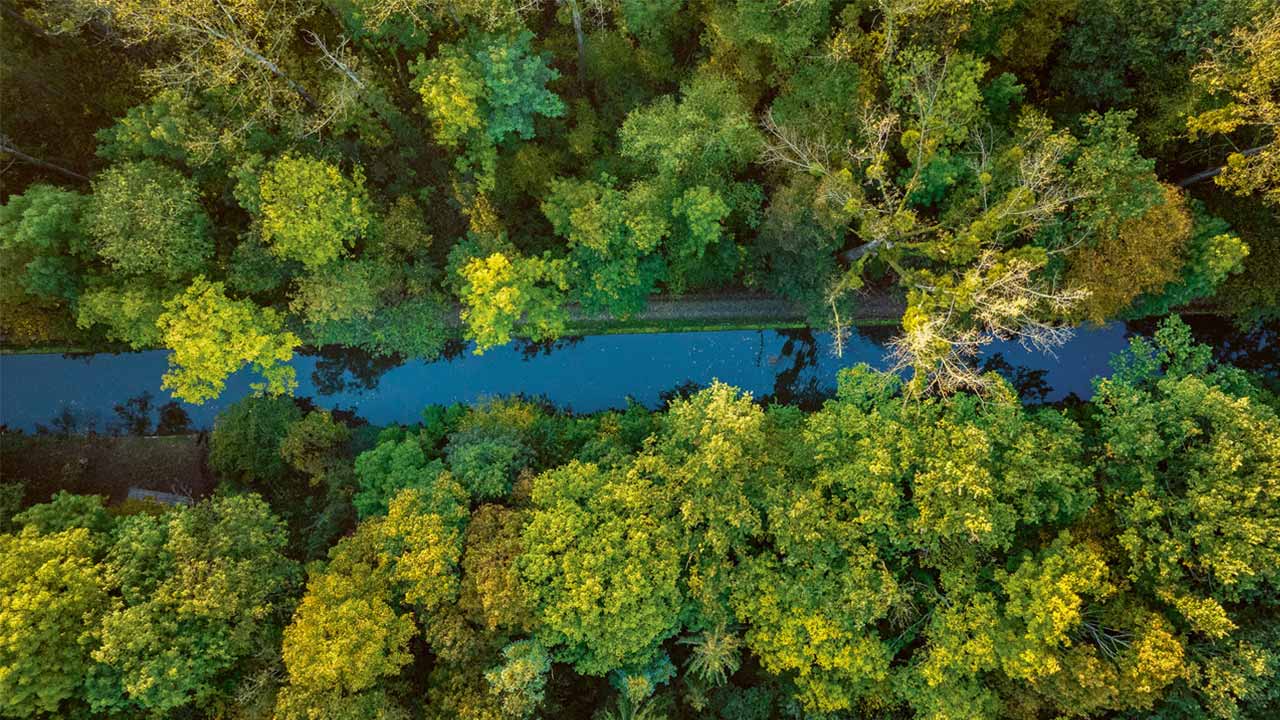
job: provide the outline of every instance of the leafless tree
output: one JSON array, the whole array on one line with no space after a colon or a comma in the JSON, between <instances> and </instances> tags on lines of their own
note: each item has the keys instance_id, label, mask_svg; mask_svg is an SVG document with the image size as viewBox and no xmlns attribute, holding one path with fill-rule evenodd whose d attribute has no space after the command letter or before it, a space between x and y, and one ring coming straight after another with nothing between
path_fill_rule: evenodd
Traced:
<instances>
[{"instance_id":1,"label":"leafless tree","mask_svg":"<svg viewBox=\"0 0 1280 720\"><path fill-rule=\"evenodd\" d=\"M955 284L965 290L951 289L937 293L948 300L942 310L925 314L922 319L915 319L889 343L894 372L911 370L914 375L911 390L923 393L935 392L948 393L966 389L980 391L989 387L991 380L978 372L975 361L985 347L996 341L1016 341L1027 348L1050 354L1072 337L1072 329L1065 319L1076 305L1089 295L1084 288L1047 287L1035 277L1040 266L1026 260L1002 258L997 252L988 250L965 273L964 280Z\"/></svg>"}]
</instances>

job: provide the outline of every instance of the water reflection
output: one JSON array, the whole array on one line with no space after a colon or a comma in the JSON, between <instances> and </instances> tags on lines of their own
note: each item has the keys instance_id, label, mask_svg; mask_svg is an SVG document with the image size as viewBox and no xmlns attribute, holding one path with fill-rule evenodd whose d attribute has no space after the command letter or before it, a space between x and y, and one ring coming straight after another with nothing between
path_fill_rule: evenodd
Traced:
<instances>
[{"instance_id":1,"label":"water reflection","mask_svg":"<svg viewBox=\"0 0 1280 720\"><path fill-rule=\"evenodd\" d=\"M316 358L315 368L311 374L311 381L320 395L333 395L360 390L371 391L376 389L382 376L390 370L404 364L405 358L400 355L378 356L356 348L347 348L336 346L324 346L308 353Z\"/></svg>"},{"instance_id":2,"label":"water reflection","mask_svg":"<svg viewBox=\"0 0 1280 720\"><path fill-rule=\"evenodd\" d=\"M996 352L985 359L981 366L982 372L995 372L1010 382L1025 404L1043 404L1053 392L1053 387L1045 380L1049 370L1043 368L1035 369L1022 365L1013 365L1006 360L1003 352Z\"/></svg>"},{"instance_id":3,"label":"water reflection","mask_svg":"<svg viewBox=\"0 0 1280 720\"><path fill-rule=\"evenodd\" d=\"M670 388L659 392L660 403L657 409L664 411L670 408L671 404L677 400L686 400L700 391L705 387L703 385L692 380L687 379Z\"/></svg>"},{"instance_id":4,"label":"water reflection","mask_svg":"<svg viewBox=\"0 0 1280 720\"><path fill-rule=\"evenodd\" d=\"M786 403L814 409L833 392L838 370L861 362L885 367L883 341L894 328L867 328L849 337L843 358L834 357L830 335L803 330L704 332L573 337L550 343L516 343L475 356L468 345L454 342L446 356L433 362L374 356L357 350L324 348L295 357L299 397L310 397L313 406L358 416L375 425L416 421L427 404L471 403L482 397L520 395L543 398L566 411L586 412L625 407L628 398L653 409L717 379L749 392L762 403ZM218 412L249 393L256 378L249 372L233 374L219 398L199 407L174 401L159 385L167 364L166 352L72 356L46 355L0 356L0 422L13 429L66 433L106 432L177 432L210 427ZM1092 377L1106 373L1109 356L1127 345L1124 325L1084 330L1053 358L1003 343L992 348L987 368L1004 373L1030 398L1052 402L1074 393L1088 397Z\"/></svg>"},{"instance_id":5,"label":"water reflection","mask_svg":"<svg viewBox=\"0 0 1280 720\"><path fill-rule=\"evenodd\" d=\"M1215 359L1261 375L1274 386L1280 385L1280 320L1259 324L1243 330L1235 326L1229 319L1210 315L1197 315L1182 318L1190 327L1194 340L1212 347ZM1125 323L1134 334L1151 335L1156 329L1160 321L1149 319Z\"/></svg>"},{"instance_id":6,"label":"water reflection","mask_svg":"<svg viewBox=\"0 0 1280 720\"><path fill-rule=\"evenodd\" d=\"M556 351L560 351L577 346L584 340L585 336L578 335L564 337L556 339L543 341L536 341L520 338L513 341L512 345L522 356L526 360L531 360L537 357L550 355Z\"/></svg>"}]
</instances>

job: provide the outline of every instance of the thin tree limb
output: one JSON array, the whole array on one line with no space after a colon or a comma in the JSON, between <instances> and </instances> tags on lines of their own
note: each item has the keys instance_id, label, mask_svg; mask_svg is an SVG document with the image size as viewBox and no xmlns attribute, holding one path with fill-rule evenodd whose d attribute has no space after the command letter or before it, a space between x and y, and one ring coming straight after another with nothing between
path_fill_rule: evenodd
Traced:
<instances>
[{"instance_id":1,"label":"thin tree limb","mask_svg":"<svg viewBox=\"0 0 1280 720\"><path fill-rule=\"evenodd\" d=\"M1218 176L1228 165L1222 165L1215 168L1197 173L1177 182L1177 187L1187 187L1191 185ZM1240 152L1239 154L1246 157L1256 155L1271 145L1269 143L1264 145L1250 148Z\"/></svg>"},{"instance_id":2,"label":"thin tree limb","mask_svg":"<svg viewBox=\"0 0 1280 720\"><path fill-rule=\"evenodd\" d=\"M69 178L82 182L91 182L88 177L56 164L34 157L23 152L9 142L7 137L0 136L0 152L6 153L29 164L56 172Z\"/></svg>"}]
</instances>

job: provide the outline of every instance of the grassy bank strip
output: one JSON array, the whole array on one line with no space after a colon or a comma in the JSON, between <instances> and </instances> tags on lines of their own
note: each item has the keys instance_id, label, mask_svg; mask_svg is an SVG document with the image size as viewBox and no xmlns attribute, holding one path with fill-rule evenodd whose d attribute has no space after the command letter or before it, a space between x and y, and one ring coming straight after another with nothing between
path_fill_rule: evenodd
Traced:
<instances>
[{"instance_id":1,"label":"grassy bank strip","mask_svg":"<svg viewBox=\"0 0 1280 720\"><path fill-rule=\"evenodd\" d=\"M800 329L810 327L802 320L781 320L762 317L754 318L723 320L697 319L693 320L671 319L664 320L640 319L603 321L585 320L569 322L565 335L596 335L733 331ZM28 346L0 345L0 355L127 353L134 352L131 348L116 346L95 347L66 345ZM860 320L855 326L880 327L898 325L899 318ZM462 339L461 328L450 328L450 338ZM145 348L141 351L165 349L163 348Z\"/></svg>"},{"instance_id":2,"label":"grassy bank strip","mask_svg":"<svg viewBox=\"0 0 1280 720\"><path fill-rule=\"evenodd\" d=\"M766 318L751 318L728 320L708 320L704 319L690 320L673 319L667 320L639 319L619 321L578 321L570 323L566 335L597 335L735 331L769 330L782 329L799 329L807 327L806 322L795 320L777 320Z\"/></svg>"}]
</instances>

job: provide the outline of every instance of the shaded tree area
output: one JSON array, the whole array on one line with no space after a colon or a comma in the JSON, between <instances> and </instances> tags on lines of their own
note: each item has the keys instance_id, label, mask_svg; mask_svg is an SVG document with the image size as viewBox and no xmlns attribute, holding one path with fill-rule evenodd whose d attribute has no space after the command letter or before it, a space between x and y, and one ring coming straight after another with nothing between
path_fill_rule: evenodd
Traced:
<instances>
[{"instance_id":1,"label":"shaded tree area","mask_svg":"<svg viewBox=\"0 0 1280 720\"><path fill-rule=\"evenodd\" d=\"M220 415L212 435L210 462L222 480L217 493L193 507L105 506L101 497L64 494L30 508L7 502L0 520L0 621L0 713L7 717L479 718L761 718L856 717L1028 719L1046 717L1262 718L1280 711L1280 633L1280 401L1250 373L1219 361L1175 319L1113 358L1114 375L1097 381L1093 400L1061 406L1023 404L1011 384L992 373L989 391L923 399L906 394L902 378L862 366L842 371L837 394L811 409L760 402L724 384L673 393L664 411L640 407L579 417L519 398L425 409L421 424L375 429L269 396L246 399Z\"/></svg>"},{"instance_id":2,"label":"shaded tree area","mask_svg":"<svg viewBox=\"0 0 1280 720\"><path fill-rule=\"evenodd\" d=\"M190 402L215 397L228 373L250 366L272 392L287 392L293 381L282 364L300 347L341 346L379 363L451 353L463 337L481 351L517 339L544 345L573 332L571 307L624 320L642 310L651 295L745 289L773 292L806 307L812 324L842 333L864 292L898 294L908 305L895 346L912 394L983 387L980 351L999 338L1052 348L1078 323L1154 315L1206 300L1247 324L1275 318L1276 74L1280 16L1266 0L963 0L719 0L655 3L638 0L196 0L5 0L0 237L0 331L6 344L172 349L176 362L168 386Z\"/></svg>"}]
</instances>

